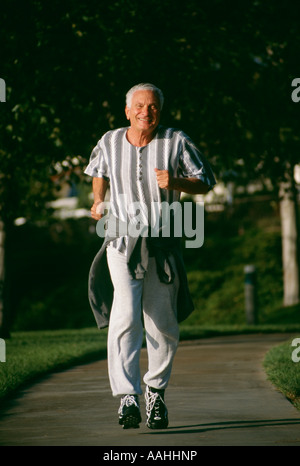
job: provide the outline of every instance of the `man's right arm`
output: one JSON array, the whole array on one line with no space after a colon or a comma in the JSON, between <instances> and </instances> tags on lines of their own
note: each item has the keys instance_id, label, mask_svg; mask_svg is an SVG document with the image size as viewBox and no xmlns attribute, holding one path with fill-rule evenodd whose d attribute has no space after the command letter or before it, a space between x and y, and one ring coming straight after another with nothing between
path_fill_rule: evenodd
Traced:
<instances>
[{"instance_id":1,"label":"man's right arm","mask_svg":"<svg viewBox=\"0 0 300 466\"><path fill-rule=\"evenodd\" d=\"M104 213L100 213L100 204L105 201L105 196L108 186L108 180L104 178L100 178L94 177L93 180L92 187L93 185L93 190L94 202L92 207L91 208L91 216L96 220L100 220Z\"/></svg>"}]
</instances>

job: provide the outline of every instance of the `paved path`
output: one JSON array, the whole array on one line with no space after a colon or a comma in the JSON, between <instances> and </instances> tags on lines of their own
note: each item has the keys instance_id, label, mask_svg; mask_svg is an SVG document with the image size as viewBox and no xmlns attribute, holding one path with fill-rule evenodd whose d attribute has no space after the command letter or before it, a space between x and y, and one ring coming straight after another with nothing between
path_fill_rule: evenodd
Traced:
<instances>
[{"instance_id":1,"label":"paved path","mask_svg":"<svg viewBox=\"0 0 300 466\"><path fill-rule=\"evenodd\" d=\"M300 413L268 381L262 367L262 361L267 349L295 335L281 335L275 334L220 337L181 343L175 359L172 376L166 395L166 400L169 411L170 424L168 429L155 431L148 429L145 425L144 402L141 398L143 421L140 429L124 431L117 423L118 400L112 398L107 376L106 360L80 366L51 375L21 392L17 398L11 402L0 418L0 445L13 446L135 446L169 447L238 445L249 446L300 445ZM146 368L146 352L142 350L142 368Z\"/></svg>"}]
</instances>

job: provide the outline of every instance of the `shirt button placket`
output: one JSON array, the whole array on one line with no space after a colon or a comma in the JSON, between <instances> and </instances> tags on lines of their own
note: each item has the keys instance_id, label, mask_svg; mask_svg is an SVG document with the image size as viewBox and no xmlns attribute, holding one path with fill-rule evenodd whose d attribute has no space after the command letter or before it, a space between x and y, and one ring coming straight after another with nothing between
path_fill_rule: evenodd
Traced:
<instances>
[{"instance_id":1,"label":"shirt button placket","mask_svg":"<svg viewBox=\"0 0 300 466\"><path fill-rule=\"evenodd\" d=\"M139 180L142 181L142 149L139 149Z\"/></svg>"},{"instance_id":2,"label":"shirt button placket","mask_svg":"<svg viewBox=\"0 0 300 466\"><path fill-rule=\"evenodd\" d=\"M144 190L143 179L143 167L142 162L143 149L139 147L138 154L138 183L137 183L139 199L142 203L146 204L145 194ZM143 221L146 225L148 221L148 216L147 212L143 212L143 208L142 210Z\"/></svg>"}]
</instances>

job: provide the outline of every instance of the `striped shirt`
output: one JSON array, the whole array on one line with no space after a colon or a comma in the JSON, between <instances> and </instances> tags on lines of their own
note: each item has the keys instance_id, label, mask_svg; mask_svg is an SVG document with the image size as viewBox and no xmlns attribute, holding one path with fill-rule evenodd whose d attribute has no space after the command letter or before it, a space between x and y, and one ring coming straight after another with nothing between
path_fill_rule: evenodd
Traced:
<instances>
[{"instance_id":1,"label":"striped shirt","mask_svg":"<svg viewBox=\"0 0 300 466\"><path fill-rule=\"evenodd\" d=\"M189 137L180 130L158 126L155 136L147 146L137 147L129 143L126 135L129 128L125 127L109 131L104 134L92 151L89 163L84 173L93 177L102 177L108 179L110 183L110 210L113 215L125 222L136 218L137 211L132 206L139 206L138 220L148 225L151 211L155 205L159 206L163 201L171 204L180 199L180 191L163 189L159 188L156 178L155 168L162 170L168 170L173 177L197 178L207 185L212 188L216 182L209 164ZM114 246L121 252L126 253L127 237L122 237L115 241Z\"/></svg>"}]
</instances>

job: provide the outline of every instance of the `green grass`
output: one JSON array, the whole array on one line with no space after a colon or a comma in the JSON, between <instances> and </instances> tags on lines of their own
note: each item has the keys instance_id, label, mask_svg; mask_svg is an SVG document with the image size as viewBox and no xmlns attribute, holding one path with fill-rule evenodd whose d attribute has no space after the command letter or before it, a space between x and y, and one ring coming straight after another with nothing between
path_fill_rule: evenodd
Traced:
<instances>
[{"instance_id":1,"label":"green grass","mask_svg":"<svg viewBox=\"0 0 300 466\"><path fill-rule=\"evenodd\" d=\"M13 333L11 338L6 341L6 362L0 362L0 400L14 394L16 390L23 386L24 384L35 380L39 377L51 372L64 369L70 366L101 358L106 357L106 330L100 332L96 327L92 329L44 331L20 332Z\"/></svg>"},{"instance_id":2,"label":"green grass","mask_svg":"<svg viewBox=\"0 0 300 466\"><path fill-rule=\"evenodd\" d=\"M300 332L300 324L286 324L278 325L280 324L260 325L234 324L230 324L226 325L206 325L200 326L194 325L190 326L186 325L181 325L180 336L180 341L190 340L220 336L233 335L243 335L259 333L261 334L280 333L289 333Z\"/></svg>"},{"instance_id":3,"label":"green grass","mask_svg":"<svg viewBox=\"0 0 300 466\"><path fill-rule=\"evenodd\" d=\"M296 362L292 360L292 355L299 345L293 346L291 345L292 339L289 341L274 347L269 350L265 357L263 364L268 378L286 397L289 400L294 404L296 408L300 410L300 362ZM299 357L299 352L297 354Z\"/></svg>"},{"instance_id":4,"label":"green grass","mask_svg":"<svg viewBox=\"0 0 300 466\"><path fill-rule=\"evenodd\" d=\"M0 404L4 403L7 398L16 394L17 390L23 387L26 383L30 383L51 372L62 370L75 365L106 357L106 346L107 330L100 331L96 328L85 328L87 329L69 330L14 332L11 339L6 340L6 362L0 362ZM300 325L293 324L275 325L261 325L253 326L235 325L189 326L181 325L180 337L182 341L226 335L257 333L290 332L300 332Z\"/></svg>"}]
</instances>

